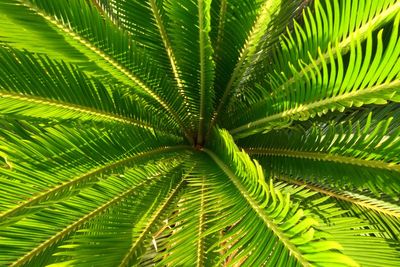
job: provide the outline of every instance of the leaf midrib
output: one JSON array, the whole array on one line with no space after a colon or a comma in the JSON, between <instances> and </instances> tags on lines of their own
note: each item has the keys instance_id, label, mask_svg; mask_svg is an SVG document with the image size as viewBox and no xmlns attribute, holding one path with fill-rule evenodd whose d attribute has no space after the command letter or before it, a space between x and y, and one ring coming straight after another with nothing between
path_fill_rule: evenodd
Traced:
<instances>
[{"instance_id":1,"label":"leaf midrib","mask_svg":"<svg viewBox=\"0 0 400 267\"><path fill-rule=\"evenodd\" d=\"M112 58L100 50L85 39L75 33L72 29L68 28L63 24L54 19L41 11L40 9L24 0L18 0L21 4L33 10L37 14L42 17L48 22L55 27L66 34L79 43L97 55L110 65L121 73L127 78L138 86L159 103L174 119L178 123L185 135L188 140L192 140L183 122L174 109L163 99L155 92L144 83L140 78L135 76L132 72L128 70ZM125 80L124 83L130 85Z\"/></svg>"},{"instance_id":2,"label":"leaf midrib","mask_svg":"<svg viewBox=\"0 0 400 267\"><path fill-rule=\"evenodd\" d=\"M206 101L205 96L206 92L205 79L206 78L205 73L205 48L204 25L204 19L203 15L204 11L204 0L198 0L198 13L199 19L198 17L199 25L199 46L200 68L200 106L199 123L198 128L197 143L201 145L203 144L204 136L203 137L205 114L205 109Z\"/></svg>"},{"instance_id":3,"label":"leaf midrib","mask_svg":"<svg viewBox=\"0 0 400 267\"><path fill-rule=\"evenodd\" d=\"M218 166L228 176L231 181L248 203L250 206L256 213L264 222L267 226L279 239L283 244L303 266L310 266L309 262L304 258L299 250L295 246L291 244L289 239L285 235L278 227L278 226L274 224L273 220L269 218L268 214L266 214L264 210L260 208L256 200L251 197L248 191L240 182L232 170L212 151L207 149L202 149Z\"/></svg>"},{"instance_id":4,"label":"leaf midrib","mask_svg":"<svg viewBox=\"0 0 400 267\"><path fill-rule=\"evenodd\" d=\"M150 181L154 179L149 179L125 191L104 204L82 217L78 220L68 226L48 239L16 261L11 264L12 267L16 266L20 266L26 263L46 249L50 246L58 242L80 227L88 221L93 218L97 216L114 204L116 204L127 196L131 194L135 191L142 186L146 185Z\"/></svg>"},{"instance_id":5,"label":"leaf midrib","mask_svg":"<svg viewBox=\"0 0 400 267\"><path fill-rule=\"evenodd\" d=\"M344 156L340 155L323 152L301 151L302 150L286 149L264 148L245 148L246 153L250 154L261 155L275 156L284 157L291 157L295 158L308 159L318 161L325 161L361 166L380 169L392 171L400 172L400 165L393 163L389 163L382 161L361 159L348 156Z\"/></svg>"},{"instance_id":6,"label":"leaf midrib","mask_svg":"<svg viewBox=\"0 0 400 267\"><path fill-rule=\"evenodd\" d=\"M200 206L198 222L199 230L198 228L197 241L197 257L196 266L199 267L204 266L204 247L203 249L204 243L204 239L203 235L204 229L204 223L205 217L204 219L205 207L205 179L206 178L202 177L202 181L200 193Z\"/></svg>"},{"instance_id":7,"label":"leaf midrib","mask_svg":"<svg viewBox=\"0 0 400 267\"><path fill-rule=\"evenodd\" d=\"M32 197L28 200L21 203L15 207L7 211L0 214L0 218L3 225L8 222L6 221L15 214L27 207L34 205L45 199L49 196L64 189L75 185L93 177L99 174L107 171L130 163L137 160L155 155L162 153L171 152L181 150L191 149L191 147L182 145L182 146L167 147L155 149L147 152L143 152L127 158L111 163L92 170L84 174L74 178L69 181L63 183L44 192L42 192L37 195Z\"/></svg>"},{"instance_id":8,"label":"leaf midrib","mask_svg":"<svg viewBox=\"0 0 400 267\"><path fill-rule=\"evenodd\" d=\"M12 99L43 105L53 106L69 110L88 114L107 119L114 121L120 122L124 124L128 124L142 127L150 130L154 130L153 126L149 124L142 121L133 119L128 117L115 114L107 112L93 108L72 103L42 97L30 95L26 95L4 91L0 91L0 98L7 98Z\"/></svg>"},{"instance_id":9,"label":"leaf midrib","mask_svg":"<svg viewBox=\"0 0 400 267\"><path fill-rule=\"evenodd\" d=\"M375 86L365 89L354 91L333 97L321 100L306 104L302 104L294 108L271 115L261 119L258 119L240 126L229 131L234 136L242 132L256 128L256 127L273 121L291 116L297 113L307 112L311 110L324 107L338 102L345 101L353 101L350 99L359 97L365 95L389 89L398 89L400 86L400 80L395 80L391 82Z\"/></svg>"},{"instance_id":10,"label":"leaf midrib","mask_svg":"<svg viewBox=\"0 0 400 267\"><path fill-rule=\"evenodd\" d=\"M350 47L354 39L360 42L364 40L368 37L368 33L373 30L380 26L382 22L384 22L386 18L391 16L400 10L400 1L391 7L387 9L383 10L383 12L368 21L356 31L351 33L348 37L341 41L329 51L319 56L319 58L305 66L302 70L282 84L270 94L271 97L278 93L282 93L286 91L285 89L290 87L289 85L300 79L309 72L313 70L316 66L320 66L324 62L330 59L330 57L336 58L339 52L343 55L350 51Z\"/></svg>"}]
</instances>

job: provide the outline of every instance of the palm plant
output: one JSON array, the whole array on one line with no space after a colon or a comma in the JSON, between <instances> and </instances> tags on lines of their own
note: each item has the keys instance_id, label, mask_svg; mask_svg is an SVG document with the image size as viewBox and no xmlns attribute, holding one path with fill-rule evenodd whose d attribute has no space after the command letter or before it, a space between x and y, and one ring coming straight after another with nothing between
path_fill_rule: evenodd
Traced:
<instances>
[{"instance_id":1,"label":"palm plant","mask_svg":"<svg viewBox=\"0 0 400 267\"><path fill-rule=\"evenodd\" d=\"M281 266L400 266L400 36L400 2L396 0L288 0L0 0L0 266L7 266Z\"/></svg>"}]
</instances>

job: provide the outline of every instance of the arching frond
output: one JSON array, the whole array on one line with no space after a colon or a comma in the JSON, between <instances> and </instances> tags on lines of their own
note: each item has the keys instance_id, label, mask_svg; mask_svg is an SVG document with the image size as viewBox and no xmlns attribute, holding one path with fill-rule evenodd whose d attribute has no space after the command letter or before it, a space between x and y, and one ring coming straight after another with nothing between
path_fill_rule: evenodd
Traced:
<instances>
[{"instance_id":1,"label":"arching frond","mask_svg":"<svg viewBox=\"0 0 400 267\"><path fill-rule=\"evenodd\" d=\"M0 47L0 88L1 114L9 114L63 120L73 119L105 121L142 127L154 132L157 128L165 130L169 128L169 133L175 127L173 122L167 117L162 121L153 117L154 113L164 117L157 109L140 97L127 95L126 88L106 86L97 79L92 79L75 67L62 62L54 61L42 56L38 56L25 52L5 47Z\"/></svg>"},{"instance_id":2,"label":"arching frond","mask_svg":"<svg viewBox=\"0 0 400 267\"><path fill-rule=\"evenodd\" d=\"M323 57L321 48L316 48L321 56L321 64L310 56L311 69L303 64L298 72L291 66L293 76L300 78L285 86L286 90L269 96L245 110L242 110L243 114L237 118L232 118L233 123L229 127L233 128L230 132L237 138L244 137L260 131L268 131L275 128L286 127L293 121L303 120L335 110L342 110L354 106L358 107L368 104L385 104L388 100L398 101L397 89L399 88L398 73L399 63L399 34L398 27L400 18L398 14L389 24L387 28L372 32L371 28L367 33L366 42L356 39L351 41L349 55L342 55L347 53L338 47L338 41L327 47L328 58ZM274 80L281 81L281 77ZM284 80L286 75L282 74ZM300 77L300 73L305 74Z\"/></svg>"},{"instance_id":3,"label":"arching frond","mask_svg":"<svg viewBox=\"0 0 400 267\"><path fill-rule=\"evenodd\" d=\"M175 54L177 63L184 88L184 93L189 103L190 110L190 114L196 123L197 143L202 145L204 141L204 131L208 124L211 116L213 103L213 92L212 88L214 77L214 64L212 60L213 51L210 39L208 35L210 28L210 18L211 0L181 0L165 0L164 5L165 14L169 22L166 28L167 33L171 36L171 44ZM183 33L186 38L179 38Z\"/></svg>"},{"instance_id":4,"label":"arching frond","mask_svg":"<svg viewBox=\"0 0 400 267\"><path fill-rule=\"evenodd\" d=\"M233 265L238 263L250 266L266 264L279 265L289 261L291 265L300 264L306 266L313 264L323 265L329 262L349 266L358 266L356 262L332 249L341 250L339 243L333 247L321 247L317 250L304 244L323 242L315 232L316 221L303 215L303 211L296 205L291 205L290 195L284 195L273 187L272 183L268 186L265 181L262 169L258 163L252 161L248 155L243 152L239 152L238 148L234 145L233 140L227 131L215 131L214 146L218 146L218 155L208 150L204 150L225 174L228 180L232 190L236 190L240 194L236 194L235 205L239 205L235 215L228 218L232 228L224 238L226 249L223 255L225 259L234 252L236 261L228 263Z\"/></svg>"},{"instance_id":5,"label":"arching frond","mask_svg":"<svg viewBox=\"0 0 400 267\"><path fill-rule=\"evenodd\" d=\"M398 240L399 234L400 205L371 197L365 192L356 192L342 191L326 186L298 181L279 175L277 178L290 184L297 185L310 190L321 195L332 197L332 202L337 201L340 206L348 212L343 214L349 214L356 217L362 218L369 221L371 225L369 226L375 229L379 229L379 233L373 233L375 234L379 234L383 237L389 239Z\"/></svg>"},{"instance_id":6,"label":"arching frond","mask_svg":"<svg viewBox=\"0 0 400 267\"><path fill-rule=\"evenodd\" d=\"M262 55L267 55L270 49L276 42L284 27L290 22L290 18L295 14L298 7L299 1L295 0L287 1L273 0L268 0L257 3L248 3L245 1L237 6L229 5L232 9L233 14L226 13L227 18L221 18L229 20L226 23L230 26L227 33L218 33L222 36L227 35L223 43L218 45L223 45L219 54L223 55L228 54L224 59L220 76L221 81L217 80L217 84L227 85L225 88L216 88L220 100L214 114L213 120L213 124L216 122L220 114L225 115L231 108L234 103L233 98L241 94L240 89L243 85L250 77L252 72L255 75L262 70L259 65L263 62ZM236 16L237 9L241 10L244 17L239 19L248 20L239 26L242 27L249 27L248 34L244 40L238 34L242 32L236 29L237 25ZM225 64L230 60L235 60L231 69ZM232 41L235 45L237 41L241 45L239 48L232 46ZM253 21L253 13L259 10ZM221 5L221 10L227 4L223 2ZM256 6L260 5L258 9L251 4ZM246 10L251 8L251 12ZM239 51L241 55L236 55ZM254 70L257 67L261 69ZM247 25L252 22L254 24ZM236 49L236 52L231 51Z\"/></svg>"},{"instance_id":7,"label":"arching frond","mask_svg":"<svg viewBox=\"0 0 400 267\"><path fill-rule=\"evenodd\" d=\"M335 57L339 54L345 54L350 51L351 43L357 40L361 42L368 37L368 33L376 30L392 19L399 11L400 6L396 2L391 0L374 3L367 1L349 1L345 3L336 0L332 1L313 1L315 6L303 11L303 17L299 22L294 21L294 30L287 30L287 36L282 37L281 45L277 45L272 53L266 55L270 57L266 59L265 70L257 69L254 72L263 74L248 84L241 92L240 99L233 108L238 111L247 107L260 99L269 98L271 94L276 95L289 90L292 84L303 77L307 79L316 67L321 69L323 64L329 61L331 57ZM257 83L263 84L262 88L254 87ZM331 44L337 44L332 47L332 53L329 48ZM348 14L357 14L352 17ZM309 74L307 78L303 76Z\"/></svg>"},{"instance_id":8,"label":"arching frond","mask_svg":"<svg viewBox=\"0 0 400 267\"><path fill-rule=\"evenodd\" d=\"M139 222L133 234L133 241L128 251L124 256L119 266L129 266L133 263L136 262L140 255L137 250L142 246L145 239L147 237L150 230L155 228L156 224L160 222L163 214L165 214L172 201L176 200L176 196L182 189L185 184L184 178L173 188L166 198L162 200L158 207L148 214L148 218L147 216ZM154 198L154 196L151 197Z\"/></svg>"},{"instance_id":9,"label":"arching frond","mask_svg":"<svg viewBox=\"0 0 400 267\"><path fill-rule=\"evenodd\" d=\"M217 107L215 111L212 124L216 122L218 116L225 106L229 96L232 94L232 88L243 73L243 65L247 58L252 56L261 37L270 22L270 17L273 12L269 12L268 8L271 4L275 8L279 8L279 0L272 4L268 0L263 4L259 1L242 1L235 3L229 3L225 0L212 2L215 14L215 32L212 32L213 42L217 58L215 58L216 64L216 85ZM240 11L240 15L235 14Z\"/></svg>"},{"instance_id":10,"label":"arching frond","mask_svg":"<svg viewBox=\"0 0 400 267\"><path fill-rule=\"evenodd\" d=\"M33 135L28 139L19 139L21 135L7 131L2 131L1 150L7 157L11 168L0 168L1 178L4 192L1 204L1 225L6 225L13 221L21 219L27 214L47 207L45 203L53 203L64 199L79 192L82 188L89 187L100 180L102 176L125 168L143 160L162 157L161 152L173 152L188 149L184 146L165 147L165 142L154 137L151 144L144 142L132 143L130 147L125 144L127 138L137 139L141 137L140 132L130 130L126 128L107 132L103 129L82 130L58 126L46 129L43 133ZM19 194L14 193L18 187Z\"/></svg>"},{"instance_id":11,"label":"arching frond","mask_svg":"<svg viewBox=\"0 0 400 267\"><path fill-rule=\"evenodd\" d=\"M165 78L165 73L156 66L145 50L141 48L124 32L114 25L112 21L101 15L98 10L85 0L63 1L33 1L14 0L10 3L2 5L6 14L20 12L28 7L33 13L34 23L30 27L41 27L43 20L52 28L45 28L43 34L56 31L68 41L68 48L72 46L83 54L90 60L95 62L104 78L112 82L118 81L135 88L134 90L148 95L156 101L160 107L168 113L189 137L186 127L183 122L187 114L183 109L182 99L174 88L170 80ZM13 34L19 36L18 27L11 29ZM24 27L27 21L17 21ZM23 47L29 49L31 43L26 43Z\"/></svg>"},{"instance_id":12,"label":"arching frond","mask_svg":"<svg viewBox=\"0 0 400 267\"><path fill-rule=\"evenodd\" d=\"M323 192L314 187L312 188L307 185L297 186L291 186L285 183L278 182L275 186L284 192L288 193L301 204L305 211L305 213L319 221L318 229L323 230L322 237L332 237L343 246L343 253L357 261L362 266L377 266L383 263L387 266L397 266L400 255L393 240L387 239L387 236L379 237L383 232L380 225L377 225L375 221L367 219L371 213L367 211L366 216L352 212L358 209L349 202L345 206L340 202L338 203L335 199L327 197ZM388 222L390 218L381 217L384 226L384 221ZM331 246L330 241L325 241L324 246ZM305 246L315 247L312 243ZM346 209L351 208L351 213ZM335 197L335 194L329 196ZM281 179L281 177L276 178Z\"/></svg>"},{"instance_id":13,"label":"arching frond","mask_svg":"<svg viewBox=\"0 0 400 267\"><path fill-rule=\"evenodd\" d=\"M366 0L341 2L337 0L329 1L315 0L312 7L303 10L303 26L296 22L293 32L282 38L282 45L279 50L274 59L274 69L277 73L284 72L290 78L278 87L273 87L270 89L278 93L282 90L286 90L288 85L298 78L293 72L293 67L298 71L302 69L308 71L312 71L314 62L321 67L324 61L328 61L331 56L329 50L330 43L338 43L331 49L335 50L332 53L334 57L339 53L344 54L350 52L352 43L356 41L362 42L367 39L370 33L380 29L389 21L393 20L400 10L400 4L396 1L390 0L386 0L374 3ZM321 56L319 50L324 51ZM306 63L309 67L303 67ZM306 73L299 73L300 76Z\"/></svg>"},{"instance_id":14,"label":"arching frond","mask_svg":"<svg viewBox=\"0 0 400 267\"><path fill-rule=\"evenodd\" d=\"M319 181L321 183L361 190L367 189L377 194L387 194L398 199L399 185L400 162L398 157L400 128L398 128L399 120L398 104L390 104L382 110L367 111L357 111L346 116L329 121L323 121L304 125L304 129L299 129L274 131L268 134L247 138L242 141L243 146L248 147L248 153L263 156L267 156L266 161L272 170L277 173L282 172L302 179Z\"/></svg>"},{"instance_id":15,"label":"arching frond","mask_svg":"<svg viewBox=\"0 0 400 267\"><path fill-rule=\"evenodd\" d=\"M209 173L205 176L204 167L208 166L208 162L203 155L197 155L192 159L196 159L196 164L186 179L188 184L186 192L182 195L171 217L169 217L165 229L161 231L160 236L168 237L166 240L154 241L159 254L155 259L156 266L175 266L184 265L190 262L197 266L208 266L215 265L218 255L217 251L209 251L208 249L213 243L218 242L217 233L209 233L207 232L213 225L218 224L213 222L218 211L218 190L215 190L219 185L218 181L219 177L214 173ZM218 215L217 218L222 218Z\"/></svg>"},{"instance_id":16,"label":"arching frond","mask_svg":"<svg viewBox=\"0 0 400 267\"><path fill-rule=\"evenodd\" d=\"M164 176L166 171L171 171L174 164L163 165L155 166L151 164L143 167L134 168L120 175L111 176L104 180L100 181L94 186L81 192L82 193L62 203L54 205L51 209L42 211L24 220L17 223L3 231L2 243L8 240L8 249L2 252L3 263L11 262L11 266L20 266L29 262L37 265L48 264L53 251L52 247L86 225L90 226L88 222L94 219L97 219L96 227L101 226L101 218L105 225L111 226L113 216L123 213L131 214L135 209L131 210L143 194L145 197L152 187L145 185L150 185ZM26 240L25 246L18 246L18 243L13 242L13 238L17 237L20 233L26 229L35 228L39 224L43 226L39 234ZM54 226L50 228L44 227L50 222ZM93 228L94 239L98 236ZM104 213L112 207L114 208L108 213ZM127 234L128 242L131 237ZM163 183L164 186L171 182ZM107 236L106 231L102 233ZM126 229L123 223L121 226ZM110 232L115 234L115 230ZM82 253L86 252L83 248ZM131 219L131 223L135 222Z\"/></svg>"},{"instance_id":17,"label":"arching frond","mask_svg":"<svg viewBox=\"0 0 400 267\"><path fill-rule=\"evenodd\" d=\"M183 90L183 86L177 64L174 51L171 44L171 38L166 31L167 21L163 5L163 1L156 0L138 1L140 0L131 1L125 0L121 1L111 0L113 1L93 0L92 2L97 3L99 9L103 11L105 15L110 17L113 22L120 27L129 32L136 43L146 49L152 59L157 61L160 68L165 68L166 73L170 72L174 79L179 90Z\"/></svg>"}]
</instances>

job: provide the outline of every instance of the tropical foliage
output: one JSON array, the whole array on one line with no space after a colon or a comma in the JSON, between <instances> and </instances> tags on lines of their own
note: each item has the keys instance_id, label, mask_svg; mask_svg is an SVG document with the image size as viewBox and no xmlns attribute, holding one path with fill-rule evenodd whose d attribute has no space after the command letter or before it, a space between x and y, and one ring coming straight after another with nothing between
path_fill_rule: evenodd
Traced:
<instances>
[{"instance_id":1,"label":"tropical foliage","mask_svg":"<svg viewBox=\"0 0 400 267\"><path fill-rule=\"evenodd\" d=\"M0 0L0 266L312 266L400 266L400 1L394 0L98 0Z\"/></svg>"}]
</instances>

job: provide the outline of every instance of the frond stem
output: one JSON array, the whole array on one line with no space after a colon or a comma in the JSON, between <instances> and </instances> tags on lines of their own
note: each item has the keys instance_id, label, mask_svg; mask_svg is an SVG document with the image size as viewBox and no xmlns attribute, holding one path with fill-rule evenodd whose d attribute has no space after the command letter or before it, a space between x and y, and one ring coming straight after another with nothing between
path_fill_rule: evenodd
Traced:
<instances>
[{"instance_id":1,"label":"frond stem","mask_svg":"<svg viewBox=\"0 0 400 267\"><path fill-rule=\"evenodd\" d=\"M202 234L204 230L204 225L205 217L204 219L205 205L205 186L204 184L205 180L203 176L202 178L200 202L199 219L198 239L197 240L197 259L196 266L199 267L204 266L204 260L203 256L204 252L204 241L202 235Z\"/></svg>"},{"instance_id":2,"label":"frond stem","mask_svg":"<svg viewBox=\"0 0 400 267\"><path fill-rule=\"evenodd\" d=\"M93 218L99 215L106 210L126 197L134 192L139 188L148 183L154 179L149 179L136 186L125 191L99 207L68 226L50 238L43 242L38 246L10 265L11 267L21 266L28 262L36 256L37 256L44 251L49 247L60 241L78 229L88 221Z\"/></svg>"},{"instance_id":3,"label":"frond stem","mask_svg":"<svg viewBox=\"0 0 400 267\"><path fill-rule=\"evenodd\" d=\"M218 18L218 25L217 38L215 47L215 51L214 55L218 56L219 54L218 52L220 48L224 32L225 22L227 7L227 0L221 0L221 4L219 13Z\"/></svg>"},{"instance_id":4,"label":"frond stem","mask_svg":"<svg viewBox=\"0 0 400 267\"><path fill-rule=\"evenodd\" d=\"M400 89L400 80L395 80L388 83L382 84L365 89L361 90L356 90L337 96L321 100L311 103L305 104L301 104L296 107L276 114L270 115L264 118L256 120L240 126L229 131L234 136L240 133L245 132L249 130L253 130L259 126L262 127L262 125L281 119L290 117L296 114L311 111L316 109L320 109L339 102L344 101L352 101L352 98L355 98L389 89L396 90Z\"/></svg>"},{"instance_id":5,"label":"frond stem","mask_svg":"<svg viewBox=\"0 0 400 267\"><path fill-rule=\"evenodd\" d=\"M4 98L42 105L51 106L55 107L87 114L113 121L122 122L120 123L133 125L145 128L154 131L154 129L151 125L144 122L127 117L119 115L106 112L92 108L70 103L42 97L30 95L24 95L16 93L0 91L0 98Z\"/></svg>"},{"instance_id":6,"label":"frond stem","mask_svg":"<svg viewBox=\"0 0 400 267\"><path fill-rule=\"evenodd\" d=\"M327 188L320 185L306 183L306 182L290 179L288 178L278 177L278 179L288 183L300 186L303 186L314 191L334 198L340 200L344 201L375 212L383 214L400 219L400 209L395 210L393 209L388 209L378 205L371 202L363 201L360 195L350 192L346 191L342 192L338 192L331 188Z\"/></svg>"},{"instance_id":7,"label":"frond stem","mask_svg":"<svg viewBox=\"0 0 400 267\"><path fill-rule=\"evenodd\" d=\"M156 0L149 0L150 2L151 7L153 15L157 24L160 34L162 40L167 54L170 62L173 73L175 79L180 92L182 95L183 89L183 84L179 74L177 65L174 53L163 22L158 8L156 2ZM186 99L187 98L183 95L184 99Z\"/></svg>"},{"instance_id":8,"label":"frond stem","mask_svg":"<svg viewBox=\"0 0 400 267\"><path fill-rule=\"evenodd\" d=\"M155 149L147 152L140 153L136 155L123 159L117 161L100 167L92 170L80 176L74 178L48 190L30 198L30 199L23 202L11 209L1 214L0 213L0 217L1 225L6 224L8 220L13 218L11 217L26 208L41 203L41 201L44 201L51 196L63 191L76 185L84 182L89 181L97 175L119 167L131 164L135 161L147 158L152 156L157 155L163 152L173 152L181 150L192 149L190 146L186 146L182 145L182 146L167 147Z\"/></svg>"},{"instance_id":9,"label":"frond stem","mask_svg":"<svg viewBox=\"0 0 400 267\"><path fill-rule=\"evenodd\" d=\"M279 228L260 206L255 199L253 199L247 189L242 185L240 181L232 170L212 151L207 149L202 149L218 166L229 178L234 185L245 199L251 207L256 213L264 222L267 226L278 238L283 244L298 261L298 262L304 266L310 266L310 264L302 255L300 251L296 248Z\"/></svg>"},{"instance_id":10,"label":"frond stem","mask_svg":"<svg viewBox=\"0 0 400 267\"><path fill-rule=\"evenodd\" d=\"M42 12L40 9L24 0L18 0L21 4L35 11L35 13L39 15L52 25L88 49L121 73L125 77L135 84L143 90L160 104L174 119L180 126L187 139L191 142L192 138L188 132L183 122L175 111L168 104L168 103L149 87L138 77L137 77L130 71L116 61L111 57L100 50L92 44L68 27ZM130 82L122 81L126 84L130 85Z\"/></svg>"},{"instance_id":11,"label":"frond stem","mask_svg":"<svg viewBox=\"0 0 400 267\"><path fill-rule=\"evenodd\" d=\"M264 148L245 148L246 153L250 155L264 155L268 156L289 157L295 158L308 159L318 161L326 161L360 166L372 168L382 169L392 171L400 172L400 165L393 163L387 163L383 161L369 160L361 159L357 158L326 153L322 152L318 152L302 151L286 149Z\"/></svg>"},{"instance_id":12,"label":"frond stem","mask_svg":"<svg viewBox=\"0 0 400 267\"><path fill-rule=\"evenodd\" d=\"M141 243L149 232L151 228L157 221L160 216L165 209L170 203L181 189L185 182L185 177L182 177L182 179L179 183L172 191L169 195L151 216L151 217L147 223L147 224L141 232L139 236L131 246L128 252L127 252L119 266L120 267L130 266L130 262L135 251L137 246Z\"/></svg>"},{"instance_id":13,"label":"frond stem","mask_svg":"<svg viewBox=\"0 0 400 267\"><path fill-rule=\"evenodd\" d=\"M203 132L205 116L206 94L207 89L205 83L206 76L205 73L205 45L205 38L203 30L204 26L204 4L203 0L198 0L198 5L199 27L199 42L200 48L199 46L200 66L200 107L199 122L197 140L197 144L202 145L204 140Z\"/></svg>"}]
</instances>

